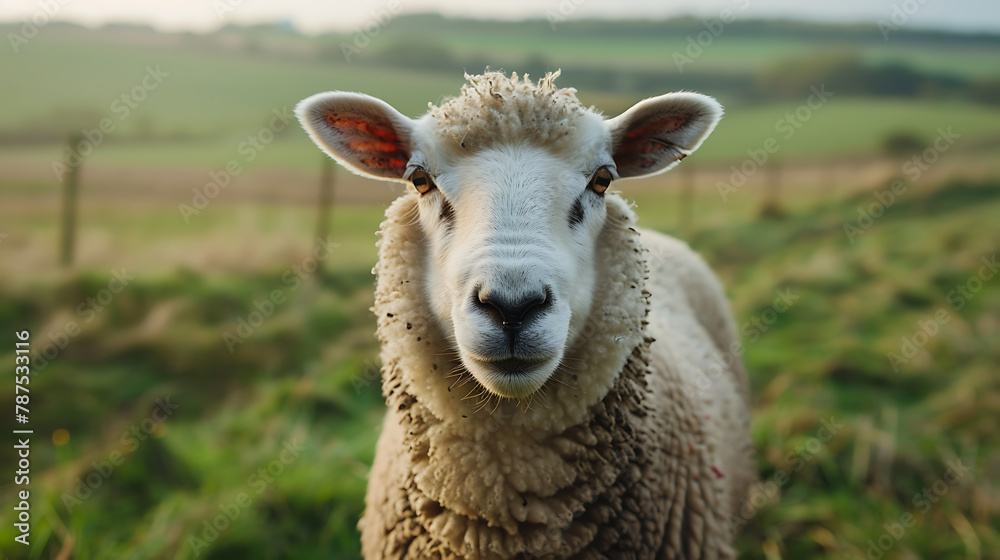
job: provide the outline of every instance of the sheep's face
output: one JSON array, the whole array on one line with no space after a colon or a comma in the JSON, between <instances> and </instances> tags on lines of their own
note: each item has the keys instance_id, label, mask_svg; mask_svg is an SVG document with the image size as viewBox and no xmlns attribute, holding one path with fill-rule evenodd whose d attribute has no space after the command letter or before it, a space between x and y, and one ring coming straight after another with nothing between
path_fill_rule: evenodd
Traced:
<instances>
[{"instance_id":1,"label":"sheep's face","mask_svg":"<svg viewBox=\"0 0 1000 560\"><path fill-rule=\"evenodd\" d=\"M603 194L615 165L606 152L592 155L590 163L579 165L579 158L566 159L531 144L495 146L430 170L436 186L420 197L420 222L430 242L424 275L427 298L440 326L452 339L464 365L482 385L497 395L522 398L536 391L561 363L567 343L572 343L588 317L597 273L594 260L595 244L606 219Z\"/></svg>"},{"instance_id":2,"label":"sheep's face","mask_svg":"<svg viewBox=\"0 0 1000 560\"><path fill-rule=\"evenodd\" d=\"M571 121L558 124L566 132L556 135L535 125L521 133L504 122L499 131L477 130L478 138L466 143L431 113L415 121L403 116L382 101L360 94L332 92L309 97L296 108L301 121L319 146L351 170L371 177L410 182L419 194L419 220L427 245L421 278L430 310L466 368L488 392L503 397L526 399L542 387L566 358L566 349L575 344L590 316L596 289L618 279L602 277L594 255L607 219L603 196L612 180L658 173L670 168L700 145L722 114L715 100L696 94L670 94L644 101L610 121L586 110L576 110ZM550 142L539 142L538 138L557 138Z\"/></svg>"}]
</instances>

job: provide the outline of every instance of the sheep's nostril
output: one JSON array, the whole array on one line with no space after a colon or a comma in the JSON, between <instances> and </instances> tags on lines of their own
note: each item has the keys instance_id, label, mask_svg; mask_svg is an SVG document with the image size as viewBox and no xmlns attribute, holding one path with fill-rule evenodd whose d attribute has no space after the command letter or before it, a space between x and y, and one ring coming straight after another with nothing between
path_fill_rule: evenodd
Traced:
<instances>
[{"instance_id":1,"label":"sheep's nostril","mask_svg":"<svg viewBox=\"0 0 1000 560\"><path fill-rule=\"evenodd\" d=\"M530 296L522 298L516 301L511 301L503 297L489 293L481 289L477 289L474 302L506 331L516 331L522 329L525 323L533 317L536 312L551 304L551 290L547 286L544 290Z\"/></svg>"},{"instance_id":2,"label":"sheep's nostril","mask_svg":"<svg viewBox=\"0 0 1000 560\"><path fill-rule=\"evenodd\" d=\"M523 325L522 321L505 321L507 320L501 322L501 325L504 330L515 331L520 330Z\"/></svg>"}]
</instances>

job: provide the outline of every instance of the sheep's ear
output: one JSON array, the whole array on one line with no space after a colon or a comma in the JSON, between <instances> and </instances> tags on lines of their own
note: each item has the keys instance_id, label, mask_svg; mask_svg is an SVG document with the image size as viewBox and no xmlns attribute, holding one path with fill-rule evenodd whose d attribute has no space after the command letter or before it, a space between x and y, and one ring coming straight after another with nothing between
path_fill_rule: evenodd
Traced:
<instances>
[{"instance_id":1,"label":"sheep's ear","mask_svg":"<svg viewBox=\"0 0 1000 560\"><path fill-rule=\"evenodd\" d=\"M667 94L641 101L620 115L605 122L611 134L611 150L620 178L647 176L665 171L696 150L715 127L723 113L722 106L711 97L695 93L680 92Z\"/></svg>"},{"instance_id":2,"label":"sheep's ear","mask_svg":"<svg viewBox=\"0 0 1000 560\"><path fill-rule=\"evenodd\" d=\"M384 101L364 94L344 92L327 92L314 95L305 99L298 104L295 112L300 122L317 146L347 168L357 174L383 180L401 180L411 155L412 120L401 114Z\"/></svg>"}]
</instances>

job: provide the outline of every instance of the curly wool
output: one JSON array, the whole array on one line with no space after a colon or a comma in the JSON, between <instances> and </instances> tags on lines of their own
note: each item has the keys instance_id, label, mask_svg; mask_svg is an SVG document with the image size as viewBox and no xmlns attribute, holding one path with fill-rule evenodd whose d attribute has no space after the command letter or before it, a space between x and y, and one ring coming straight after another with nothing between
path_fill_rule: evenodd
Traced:
<instances>
[{"instance_id":1,"label":"curly wool","mask_svg":"<svg viewBox=\"0 0 1000 560\"><path fill-rule=\"evenodd\" d=\"M375 307L383 350L383 391L389 405L366 499L367 509L360 525L365 558L496 559L520 557L553 558L732 558L727 516L751 472L746 445L746 403L741 386L717 378L710 392L697 393L690 362L721 350L714 338L732 339L731 326L721 325L723 335L708 336L681 296L664 311L674 319L670 325L648 314L650 293L644 289L648 267L670 266L681 280L689 272L693 285L665 288L700 290L704 274L684 251L642 233L661 250L670 247L669 258L650 263L632 212L618 196L607 196L609 216L596 258L605 280L583 339L567 352L567 360L543 388L544 395L525 409L525 403L477 400L475 380L467 376L435 324L423 298L419 272L426 240L412 219L417 197L409 194L394 202L381 231ZM709 311L702 315L710 322L726 313ZM732 465L721 479L718 465ZM672 341L654 342L650 335L667 337Z\"/></svg>"},{"instance_id":2,"label":"curly wool","mask_svg":"<svg viewBox=\"0 0 1000 560\"><path fill-rule=\"evenodd\" d=\"M451 139L465 149L474 151L499 143L511 144L526 139L556 149L571 148L577 121L594 113L579 102L574 88L557 88L554 83L560 72L549 72L535 83L531 82L526 73L521 79L516 72L509 77L501 72L486 72L481 75L464 75L468 83L463 85L459 96L448 99L438 107L429 103L429 114L444 137Z\"/></svg>"}]
</instances>

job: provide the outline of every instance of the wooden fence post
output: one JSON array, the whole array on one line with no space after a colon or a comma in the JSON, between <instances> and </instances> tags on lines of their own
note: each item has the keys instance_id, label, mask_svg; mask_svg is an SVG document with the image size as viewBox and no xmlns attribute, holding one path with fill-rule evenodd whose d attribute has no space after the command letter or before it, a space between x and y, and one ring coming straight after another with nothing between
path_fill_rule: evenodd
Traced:
<instances>
[{"instance_id":1,"label":"wooden fence post","mask_svg":"<svg viewBox=\"0 0 1000 560\"><path fill-rule=\"evenodd\" d=\"M80 134L73 134L68 139L69 148L65 164L67 171L64 178L62 202L61 231L59 253L59 261L61 265L67 267L73 265L76 239L77 204L79 184L79 173L83 163L79 156L74 166L72 159L72 155L83 138Z\"/></svg>"}]
</instances>

